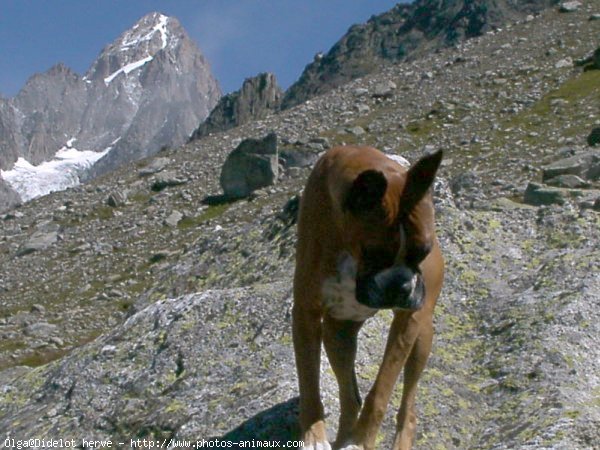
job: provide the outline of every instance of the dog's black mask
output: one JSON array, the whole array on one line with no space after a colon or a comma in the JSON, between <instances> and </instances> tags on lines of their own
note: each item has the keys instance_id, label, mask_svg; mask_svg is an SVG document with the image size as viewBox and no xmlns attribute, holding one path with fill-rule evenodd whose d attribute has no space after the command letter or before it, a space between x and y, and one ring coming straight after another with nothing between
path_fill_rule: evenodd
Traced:
<instances>
[{"instance_id":1,"label":"dog's black mask","mask_svg":"<svg viewBox=\"0 0 600 450\"><path fill-rule=\"evenodd\" d=\"M409 310L417 310L422 307L424 298L425 290L423 281L420 273L416 272L405 266L393 266L371 275L357 277L356 285L356 297L358 302L366 306L377 309L386 309L395 308Z\"/></svg>"}]
</instances>

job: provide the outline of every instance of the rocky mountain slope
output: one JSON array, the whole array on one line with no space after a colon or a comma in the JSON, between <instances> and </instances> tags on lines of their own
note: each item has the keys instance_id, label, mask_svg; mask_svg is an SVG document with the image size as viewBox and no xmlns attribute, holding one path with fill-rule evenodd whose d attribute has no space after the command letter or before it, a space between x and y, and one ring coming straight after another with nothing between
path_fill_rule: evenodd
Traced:
<instances>
[{"instance_id":1,"label":"rocky mountain slope","mask_svg":"<svg viewBox=\"0 0 600 450\"><path fill-rule=\"evenodd\" d=\"M111 149L94 168L93 172L79 174L87 177L99 175L124 163L155 153L164 146L178 146L184 143L200 121L204 120L220 97L220 90L204 57L177 20L158 13L152 13L145 16L103 50L84 76L80 76L60 63L44 73L34 75L13 99L0 99L0 169L10 170L19 157L35 166L53 159L61 148L101 152Z\"/></svg>"},{"instance_id":2,"label":"rocky mountain slope","mask_svg":"<svg viewBox=\"0 0 600 450\"><path fill-rule=\"evenodd\" d=\"M298 81L287 90L283 102L284 108L296 105L316 95L324 93L353 79L370 73L382 64L415 59L433 51L460 43L466 39L481 35L512 21L525 18L528 14L536 13L556 3L555 0L506 1L456 0L418 0L409 4L399 4L391 10L373 17L365 24L354 25L326 54L318 54L313 61L306 67Z\"/></svg>"},{"instance_id":3,"label":"rocky mountain slope","mask_svg":"<svg viewBox=\"0 0 600 450\"><path fill-rule=\"evenodd\" d=\"M422 152L443 147L445 158L436 188L437 226L447 263L447 278L435 319L436 334L432 356L420 388L417 449L595 449L600 439L600 369L599 186L598 177L580 170L585 186L567 188L540 207L523 201L529 182L547 183L568 158L598 164L598 149L585 142L600 120L600 71L577 66L598 48L600 3L587 2L571 13L561 13L555 8L423 58L390 66L281 113L188 143L95 179L91 184L32 201L3 217L0 245L0 443L6 438L110 438L131 448L129 439L296 439L297 393L290 332L291 283L295 238L294 211L311 165L287 163L277 183L234 203L204 204L205 198L221 194L218 175L229 153L245 138L277 133L280 154L305 155L304 162L331 145L363 142L414 161ZM370 320L360 338L358 381L364 395L376 372L390 315L383 313ZM337 409L336 388L330 369L323 363L324 397L332 433ZM389 410L378 444L388 449L393 432L393 411ZM398 406L399 391L391 403Z\"/></svg>"}]
</instances>

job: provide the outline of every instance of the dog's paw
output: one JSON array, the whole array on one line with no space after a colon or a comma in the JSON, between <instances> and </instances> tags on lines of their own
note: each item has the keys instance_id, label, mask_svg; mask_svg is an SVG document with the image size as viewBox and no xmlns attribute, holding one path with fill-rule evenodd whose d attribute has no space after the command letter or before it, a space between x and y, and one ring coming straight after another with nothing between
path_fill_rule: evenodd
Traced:
<instances>
[{"instance_id":1,"label":"dog's paw","mask_svg":"<svg viewBox=\"0 0 600 450\"><path fill-rule=\"evenodd\" d=\"M302 441L303 441L303 450L333 450L327 439L325 424L322 420L315 423L304 433Z\"/></svg>"},{"instance_id":2,"label":"dog's paw","mask_svg":"<svg viewBox=\"0 0 600 450\"><path fill-rule=\"evenodd\" d=\"M351 443L348 443L339 448L339 450L363 450L363 447L364 446Z\"/></svg>"}]
</instances>

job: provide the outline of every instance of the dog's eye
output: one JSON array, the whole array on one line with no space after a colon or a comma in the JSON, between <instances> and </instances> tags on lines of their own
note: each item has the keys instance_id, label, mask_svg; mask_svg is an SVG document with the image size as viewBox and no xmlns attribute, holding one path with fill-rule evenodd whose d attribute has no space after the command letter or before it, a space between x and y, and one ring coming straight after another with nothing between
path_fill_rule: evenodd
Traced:
<instances>
[{"instance_id":1,"label":"dog's eye","mask_svg":"<svg viewBox=\"0 0 600 450\"><path fill-rule=\"evenodd\" d=\"M418 266L428 255L431 251L432 245L420 245L416 246L410 247L407 253L406 257L406 261L408 265L414 266Z\"/></svg>"},{"instance_id":2,"label":"dog's eye","mask_svg":"<svg viewBox=\"0 0 600 450\"><path fill-rule=\"evenodd\" d=\"M394 261L394 255L389 249L377 248L362 248L362 258L365 272L374 273L379 271L392 265Z\"/></svg>"}]
</instances>

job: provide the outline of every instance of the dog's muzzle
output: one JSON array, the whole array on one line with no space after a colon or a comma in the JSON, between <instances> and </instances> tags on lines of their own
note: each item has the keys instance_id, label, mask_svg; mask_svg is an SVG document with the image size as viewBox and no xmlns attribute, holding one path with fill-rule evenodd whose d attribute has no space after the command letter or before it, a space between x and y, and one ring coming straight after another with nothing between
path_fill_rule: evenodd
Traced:
<instances>
[{"instance_id":1,"label":"dog's muzzle","mask_svg":"<svg viewBox=\"0 0 600 450\"><path fill-rule=\"evenodd\" d=\"M356 297L358 302L369 307L379 309L387 309L394 308L406 310L419 310L423 304L425 293L424 285L421 274L412 270L408 267L404 266L394 266L377 273L357 278L356 285Z\"/></svg>"}]
</instances>

